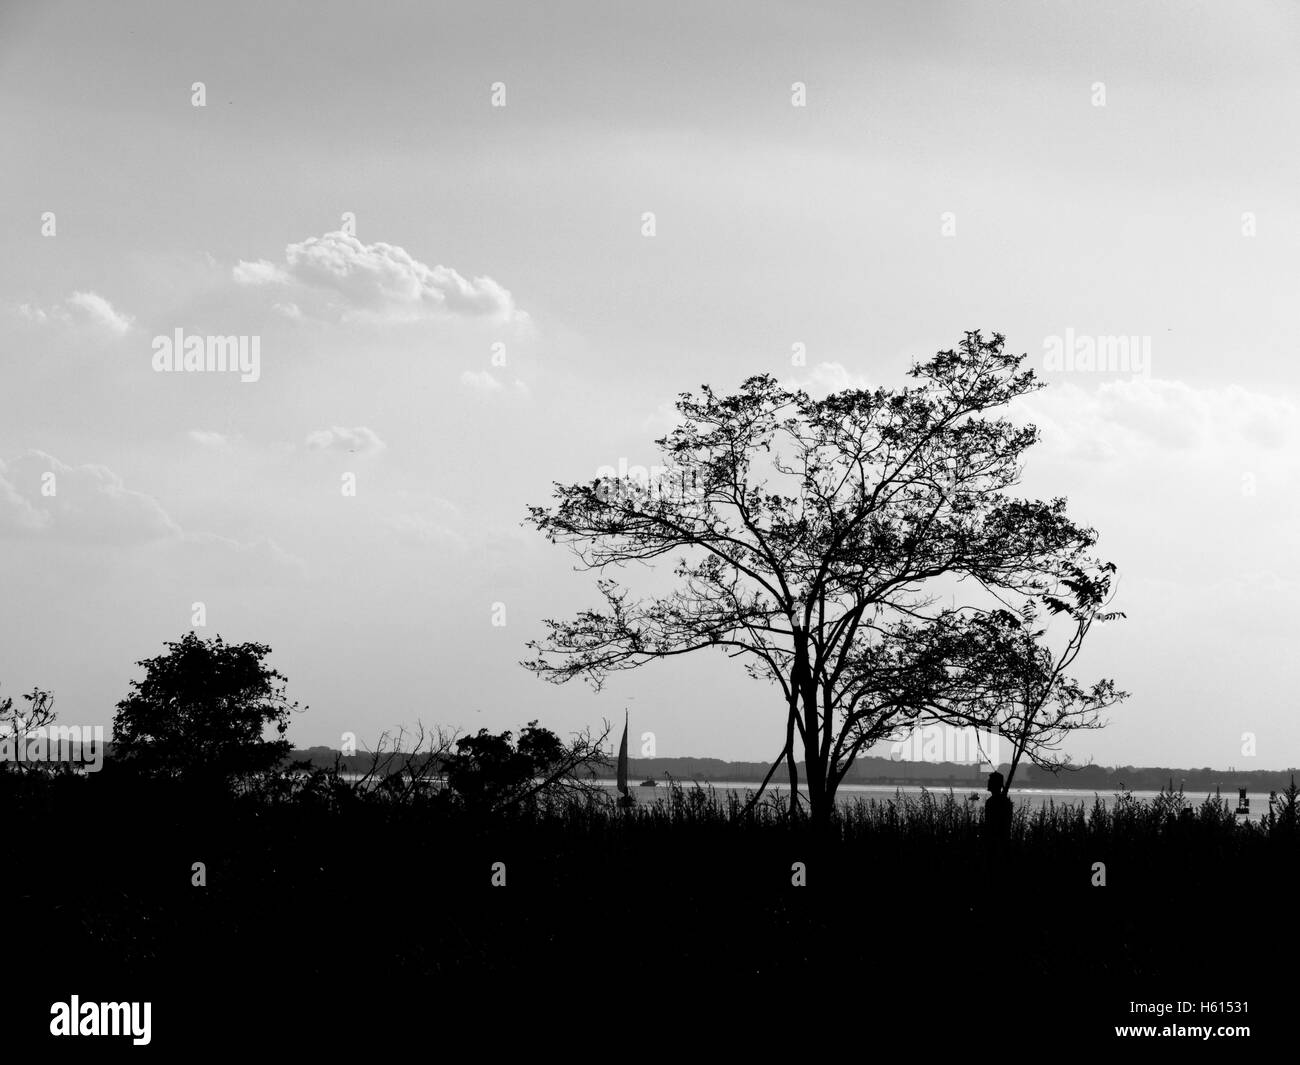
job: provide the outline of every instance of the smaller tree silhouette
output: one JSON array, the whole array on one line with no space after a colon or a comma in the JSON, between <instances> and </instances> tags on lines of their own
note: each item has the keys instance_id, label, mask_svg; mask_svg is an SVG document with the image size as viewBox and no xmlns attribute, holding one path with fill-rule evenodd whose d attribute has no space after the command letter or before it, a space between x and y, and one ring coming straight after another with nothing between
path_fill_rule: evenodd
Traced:
<instances>
[{"instance_id":1,"label":"smaller tree silhouette","mask_svg":"<svg viewBox=\"0 0 1300 1065\"><path fill-rule=\"evenodd\" d=\"M1007 773L991 775L990 790L995 796L1007 797L1021 760L1052 774L1074 767L1069 757L1060 753L1063 743L1076 732L1104 727L1103 712L1129 697L1106 678L1087 688L1066 672L1075 662L1093 625L1124 618L1123 612L1107 610L1115 567L1108 563L1086 568L1069 562L1062 567L1058 587L1040 598L1051 616L1062 615L1072 624L1062 650L1052 649L1036 603L1026 602L1018 614L999 609L952 626L939 643L949 675L949 699L937 714L950 725L966 725L1004 737L1012 743Z\"/></svg>"},{"instance_id":2,"label":"smaller tree silhouette","mask_svg":"<svg viewBox=\"0 0 1300 1065\"><path fill-rule=\"evenodd\" d=\"M517 742L510 731L493 734L482 728L477 734L461 738L456 744L456 751L445 758L444 770L448 787L465 805L481 810L517 807L538 798L564 794L593 796L601 792L594 782L594 768L609 765L602 746L610 731L607 723L600 737L593 738L589 730L579 733L567 744L554 733L532 720L520 733Z\"/></svg>"},{"instance_id":3,"label":"smaller tree silhouette","mask_svg":"<svg viewBox=\"0 0 1300 1065\"><path fill-rule=\"evenodd\" d=\"M37 687L22 696L23 703L15 705L11 697L0 699L0 747L8 746L4 757L0 759L0 770L5 770L11 765L19 774L46 773L66 769L66 763L53 763L42 761L33 761L18 757L18 752L32 735L49 728L55 720L53 693Z\"/></svg>"},{"instance_id":4,"label":"smaller tree silhouette","mask_svg":"<svg viewBox=\"0 0 1300 1065\"><path fill-rule=\"evenodd\" d=\"M178 641L167 643L167 653L136 663L145 668L145 678L131 683L132 692L118 704L114 720L114 756L146 775L226 783L277 767L292 749L285 737L290 712L298 708L284 697L286 678L263 661L272 649L260 643L226 644L219 635L207 641L190 631Z\"/></svg>"}]
</instances>

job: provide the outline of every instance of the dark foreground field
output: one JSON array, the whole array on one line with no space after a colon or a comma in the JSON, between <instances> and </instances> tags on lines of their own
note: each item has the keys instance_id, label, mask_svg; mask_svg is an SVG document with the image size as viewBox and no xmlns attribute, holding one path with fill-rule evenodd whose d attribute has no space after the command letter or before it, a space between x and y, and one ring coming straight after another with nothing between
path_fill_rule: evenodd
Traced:
<instances>
[{"instance_id":1,"label":"dark foreground field","mask_svg":"<svg viewBox=\"0 0 1300 1065\"><path fill-rule=\"evenodd\" d=\"M400 800L359 793L320 773L313 784L218 799L109 774L28 784L4 775L7 840L0 869L10 1034L40 1040L54 999L151 1000L157 1047L244 1039L266 1025L288 1044L325 1048L342 1039L397 1050L415 1022L430 1040L447 1027L538 1024L559 1042L605 1042L612 1024L636 1023L647 1044L687 1052L693 1036L674 1019L702 1009L725 1036L741 1002L750 1036L767 1010L778 1028L796 1025L800 1011L835 1012L861 1048L892 1027L923 1041L1049 1031L1070 1043L1104 1038L1115 1024L1135 1023L1129 1000L1250 1000L1257 1046L1284 1019L1272 1002L1293 993L1297 836L1293 817L1260 827L1239 826L1222 803L1120 802L1114 811L1047 810L1016 820L1005 847L989 847L980 817L948 799L858 806L819 834L772 805L746 817L728 796L675 789L657 804L630 813L573 802L496 815L477 814L433 797ZM206 886L193 885L195 862L205 865ZM807 886L793 885L801 862Z\"/></svg>"}]
</instances>

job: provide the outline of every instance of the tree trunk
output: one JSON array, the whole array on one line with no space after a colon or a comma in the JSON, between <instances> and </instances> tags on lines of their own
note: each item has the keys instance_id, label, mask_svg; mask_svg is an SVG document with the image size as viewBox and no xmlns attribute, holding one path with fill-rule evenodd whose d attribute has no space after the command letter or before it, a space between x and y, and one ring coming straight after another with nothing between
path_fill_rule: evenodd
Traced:
<instances>
[{"instance_id":1,"label":"tree trunk","mask_svg":"<svg viewBox=\"0 0 1300 1065\"><path fill-rule=\"evenodd\" d=\"M794 744L795 706L792 702L787 723L786 758L789 774L791 792L790 797L790 815L793 820L798 815L798 792L799 778L797 764L794 753Z\"/></svg>"}]
</instances>

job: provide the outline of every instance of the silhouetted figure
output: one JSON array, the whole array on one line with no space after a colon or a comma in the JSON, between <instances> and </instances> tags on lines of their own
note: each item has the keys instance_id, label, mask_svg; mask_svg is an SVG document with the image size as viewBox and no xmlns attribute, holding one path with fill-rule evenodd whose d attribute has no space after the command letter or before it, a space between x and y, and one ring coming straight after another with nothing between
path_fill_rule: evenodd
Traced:
<instances>
[{"instance_id":1,"label":"silhouetted figure","mask_svg":"<svg viewBox=\"0 0 1300 1065\"><path fill-rule=\"evenodd\" d=\"M989 774L988 785L989 796L985 804L985 839L990 846L1000 849L1009 836L1012 813L1012 805L1005 788L1003 775L998 770Z\"/></svg>"}]
</instances>

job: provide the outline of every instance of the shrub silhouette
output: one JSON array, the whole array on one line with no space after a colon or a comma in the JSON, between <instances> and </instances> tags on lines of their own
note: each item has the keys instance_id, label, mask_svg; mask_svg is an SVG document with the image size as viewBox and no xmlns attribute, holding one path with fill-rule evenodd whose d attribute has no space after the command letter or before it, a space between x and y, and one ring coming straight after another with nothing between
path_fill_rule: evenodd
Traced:
<instances>
[{"instance_id":1,"label":"shrub silhouette","mask_svg":"<svg viewBox=\"0 0 1300 1065\"><path fill-rule=\"evenodd\" d=\"M114 757L142 774L229 785L240 779L277 768L292 749L285 738L289 713L298 707L284 697L285 677L263 663L271 648L260 643L226 644L220 636L207 641L192 632L169 644L167 653L136 663L145 668L145 679L131 682L132 692L118 704L114 720ZM273 731L275 739L266 739L268 729Z\"/></svg>"},{"instance_id":2,"label":"shrub silhouette","mask_svg":"<svg viewBox=\"0 0 1300 1065\"><path fill-rule=\"evenodd\" d=\"M599 790L579 775L592 776L591 767L605 763L600 747L604 736L594 741L585 733L567 745L551 730L541 727L533 719L520 733L516 743L511 731L493 734L484 729L457 742L455 753L447 756L444 767L447 786L464 805L483 810L530 805L536 798L549 798L563 794L591 795Z\"/></svg>"}]
</instances>

